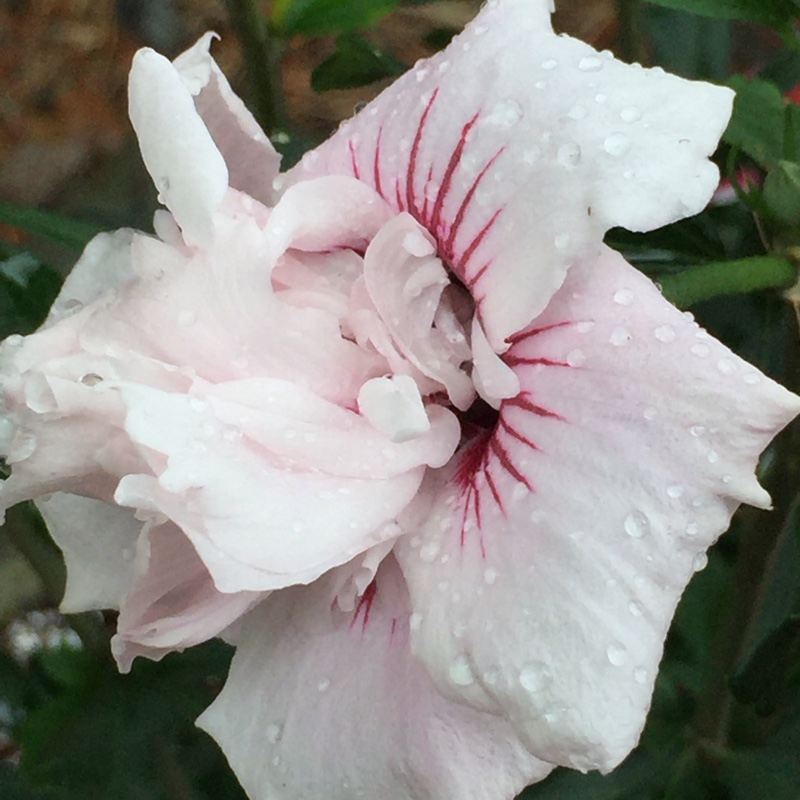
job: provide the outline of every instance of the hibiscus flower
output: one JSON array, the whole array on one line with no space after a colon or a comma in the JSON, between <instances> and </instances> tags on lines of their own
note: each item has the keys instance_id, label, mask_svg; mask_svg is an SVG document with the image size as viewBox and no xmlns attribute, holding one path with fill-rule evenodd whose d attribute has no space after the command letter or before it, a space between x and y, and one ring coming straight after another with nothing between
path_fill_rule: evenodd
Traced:
<instances>
[{"instance_id":1,"label":"hibiscus flower","mask_svg":"<svg viewBox=\"0 0 800 800\"><path fill-rule=\"evenodd\" d=\"M0 507L35 497L69 567L64 609L120 608L113 651L122 670L139 654L154 658L222 634L237 646L229 679L199 723L217 739L251 798L506 799L560 765L611 771L635 745L643 726L668 625L682 591L740 502L770 506L753 473L759 453L800 408L798 399L747 364L663 299L654 285L601 242L609 226L648 230L701 210L717 185L718 171L708 160L731 112L731 92L619 62L551 29L545 0L493 1L444 52L418 65L282 178L274 151L208 54L209 35L172 63L148 49L137 54L131 73L130 110L145 162L166 208L155 216L156 237L125 230L90 242L39 332L7 340L0 353L1 449L13 471L0 491Z\"/></svg>"}]
</instances>

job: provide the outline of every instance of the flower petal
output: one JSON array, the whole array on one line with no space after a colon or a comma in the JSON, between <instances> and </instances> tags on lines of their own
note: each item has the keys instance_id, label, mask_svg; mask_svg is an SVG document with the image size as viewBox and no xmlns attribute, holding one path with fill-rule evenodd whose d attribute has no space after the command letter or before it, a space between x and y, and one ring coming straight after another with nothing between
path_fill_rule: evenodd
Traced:
<instances>
[{"instance_id":1,"label":"flower petal","mask_svg":"<svg viewBox=\"0 0 800 800\"><path fill-rule=\"evenodd\" d=\"M189 244L208 244L212 230L212 217L222 201L228 186L228 171L224 159L196 108L192 96L178 72L167 59L147 47L138 51L134 57L129 79L129 114L138 139L144 162L163 201L171 211Z\"/></svg>"},{"instance_id":2,"label":"flower petal","mask_svg":"<svg viewBox=\"0 0 800 800\"><path fill-rule=\"evenodd\" d=\"M134 658L140 654L157 661L168 653L198 644L218 635L265 596L261 593L247 592L223 594L216 589L210 575L185 534L175 524L165 523L148 529L138 542L136 561L136 576L129 591L120 605L117 633L110 643L120 671L127 672Z\"/></svg>"},{"instance_id":3,"label":"flower petal","mask_svg":"<svg viewBox=\"0 0 800 800\"><path fill-rule=\"evenodd\" d=\"M308 587L290 589L272 596L244 620L229 678L220 696L197 723L218 740L251 800L303 800L321 797L344 800L365 796L389 800L463 800L506 800L529 783L542 779L552 768L528 755L505 720L445 700L434 688L424 669L411 657L408 645L409 613L407 592L393 559L387 561L352 612L342 612L333 604L332 575Z\"/></svg>"},{"instance_id":4,"label":"flower petal","mask_svg":"<svg viewBox=\"0 0 800 800\"><path fill-rule=\"evenodd\" d=\"M273 181L277 178L281 158L244 103L232 90L226 78L209 53L210 44L217 34L206 33L195 45L176 58L173 63L194 99L195 106L225 161L228 169L230 186L246 193L268 206L274 205Z\"/></svg>"},{"instance_id":5,"label":"flower petal","mask_svg":"<svg viewBox=\"0 0 800 800\"><path fill-rule=\"evenodd\" d=\"M414 537L402 537L396 549L409 586L414 609L425 616L412 643L442 690L481 709L507 714L532 753L548 761L580 768L613 769L636 743L645 718L667 628L685 586L741 501L767 508L770 499L752 475L759 454L778 431L800 411L800 400L746 364L663 299L652 283L608 249L598 260L576 264L544 314L514 340L504 359L518 374L522 392L501 404L496 429L472 440L453 465L422 490L418 515L399 521ZM451 666L468 663L470 680L452 681Z\"/></svg>"},{"instance_id":6,"label":"flower petal","mask_svg":"<svg viewBox=\"0 0 800 800\"><path fill-rule=\"evenodd\" d=\"M47 499L38 500L36 504L53 539L63 552L67 570L67 582L60 608L65 614L97 609L118 609L133 579L133 554L135 545L143 524L134 518L132 512L97 500L65 493L55 493Z\"/></svg>"},{"instance_id":7,"label":"flower petal","mask_svg":"<svg viewBox=\"0 0 800 800\"><path fill-rule=\"evenodd\" d=\"M496 350L503 351L506 338L527 325L545 306L574 260L596 256L605 230L616 225L645 231L700 211L717 185L718 171L708 160L730 116L732 93L724 88L685 81L658 70L626 65L569 37L554 35L550 26L547 0L503 0L485 5L483 11L447 49L408 72L286 175L289 184L323 174L350 174L373 186L395 210L409 212L437 238L439 254L473 293L487 337Z\"/></svg>"}]
</instances>

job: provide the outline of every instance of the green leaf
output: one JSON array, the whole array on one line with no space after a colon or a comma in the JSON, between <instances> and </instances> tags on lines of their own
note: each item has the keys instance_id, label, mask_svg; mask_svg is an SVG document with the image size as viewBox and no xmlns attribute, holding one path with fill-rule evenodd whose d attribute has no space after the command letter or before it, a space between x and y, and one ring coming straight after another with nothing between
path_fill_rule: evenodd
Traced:
<instances>
[{"instance_id":1,"label":"green leaf","mask_svg":"<svg viewBox=\"0 0 800 800\"><path fill-rule=\"evenodd\" d=\"M350 34L337 38L336 50L317 67L313 71L311 77L311 85L314 91L322 92L334 89L342 89L359 87L387 77L397 76L403 73L407 67L375 47L360 36Z\"/></svg>"},{"instance_id":2,"label":"green leaf","mask_svg":"<svg viewBox=\"0 0 800 800\"><path fill-rule=\"evenodd\" d=\"M651 4L715 18L759 22L782 30L786 29L799 11L793 0L649 0Z\"/></svg>"},{"instance_id":3,"label":"green leaf","mask_svg":"<svg viewBox=\"0 0 800 800\"><path fill-rule=\"evenodd\" d=\"M318 0L277 0L273 3L270 22L277 35L285 38L297 34L303 34L309 36L319 36L343 33L372 26L382 17L395 8L397 0Z\"/></svg>"},{"instance_id":4,"label":"green leaf","mask_svg":"<svg viewBox=\"0 0 800 800\"><path fill-rule=\"evenodd\" d=\"M769 170L764 181L763 196L768 217L781 225L789 227L797 227L800 222L800 164L782 160Z\"/></svg>"},{"instance_id":5,"label":"green leaf","mask_svg":"<svg viewBox=\"0 0 800 800\"><path fill-rule=\"evenodd\" d=\"M4 223L76 248L82 249L88 242L92 238L103 230L101 226L36 209L19 206L8 203L0 203L0 223Z\"/></svg>"},{"instance_id":6,"label":"green leaf","mask_svg":"<svg viewBox=\"0 0 800 800\"><path fill-rule=\"evenodd\" d=\"M777 87L770 82L758 80L749 80L740 76L733 76L728 83L736 92L732 117L723 139L730 145L738 148L763 166L769 167L777 163L784 155L783 135L784 127L784 101Z\"/></svg>"},{"instance_id":7,"label":"green leaf","mask_svg":"<svg viewBox=\"0 0 800 800\"><path fill-rule=\"evenodd\" d=\"M13 333L28 333L38 327L47 315L49 309L58 293L61 283L61 278L54 270L42 264L30 253L22 252L0 261L0 340Z\"/></svg>"}]
</instances>

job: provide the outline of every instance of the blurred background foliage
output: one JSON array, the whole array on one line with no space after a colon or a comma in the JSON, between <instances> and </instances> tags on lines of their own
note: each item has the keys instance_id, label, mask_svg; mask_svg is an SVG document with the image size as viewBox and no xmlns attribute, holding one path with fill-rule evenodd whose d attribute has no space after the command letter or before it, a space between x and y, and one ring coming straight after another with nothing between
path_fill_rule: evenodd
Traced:
<instances>
[{"instance_id":1,"label":"blurred background foliage","mask_svg":"<svg viewBox=\"0 0 800 800\"><path fill-rule=\"evenodd\" d=\"M480 8L474 0L282 0L260 3L250 0L0 0L0 337L32 331L42 321L67 269L94 231L126 225L149 229L156 201L126 120L125 81L132 53L145 43L173 56L208 28L221 34L215 56L290 164L412 63L444 46ZM798 39L799 0L559 0L554 27L628 59L733 86L738 91L735 113L717 157L725 178L713 206L697 217L645 235L613 230L607 240L661 285L665 294L741 355L796 392L800 387L799 292L795 286L800 246L800 51ZM561 770L521 795L527 800L792 800L800 797L800 431L796 424L775 441L762 460L761 477L775 500L773 513L743 509L687 590L669 635L648 724L639 748L609 777ZM0 799L9 800L243 800L244 796L212 740L192 724L223 684L231 652L216 641L155 663L137 661L130 676L118 676L107 652L113 614L62 618L56 610L64 579L60 555L31 509L17 508L0 531Z\"/></svg>"}]
</instances>

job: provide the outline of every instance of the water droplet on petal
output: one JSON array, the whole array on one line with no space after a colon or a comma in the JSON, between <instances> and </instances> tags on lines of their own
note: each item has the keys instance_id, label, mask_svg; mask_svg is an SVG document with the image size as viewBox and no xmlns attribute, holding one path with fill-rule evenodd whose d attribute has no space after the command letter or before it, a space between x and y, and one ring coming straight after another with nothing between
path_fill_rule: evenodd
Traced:
<instances>
[{"instance_id":1,"label":"water droplet on petal","mask_svg":"<svg viewBox=\"0 0 800 800\"><path fill-rule=\"evenodd\" d=\"M438 70L440 74L444 74L449 70L451 65L448 60L442 60L438 66Z\"/></svg>"},{"instance_id":2,"label":"water droplet on petal","mask_svg":"<svg viewBox=\"0 0 800 800\"><path fill-rule=\"evenodd\" d=\"M560 234L555 237L554 242L555 247L559 250L564 250L569 246L571 238L569 234Z\"/></svg>"},{"instance_id":3,"label":"water droplet on petal","mask_svg":"<svg viewBox=\"0 0 800 800\"><path fill-rule=\"evenodd\" d=\"M708 563L708 557L705 552L702 552L697 554L693 560L692 565L694 572L698 572L704 570Z\"/></svg>"},{"instance_id":4,"label":"water droplet on petal","mask_svg":"<svg viewBox=\"0 0 800 800\"><path fill-rule=\"evenodd\" d=\"M440 545L438 541L430 541L423 545L419 552L420 557L422 561L430 563L435 559L438 554L440 549Z\"/></svg>"},{"instance_id":5,"label":"water droplet on petal","mask_svg":"<svg viewBox=\"0 0 800 800\"><path fill-rule=\"evenodd\" d=\"M645 684L648 678L648 674L647 670L643 667L639 666L634 669L633 674L634 679L636 683L641 684Z\"/></svg>"},{"instance_id":6,"label":"water droplet on petal","mask_svg":"<svg viewBox=\"0 0 800 800\"><path fill-rule=\"evenodd\" d=\"M717 366L718 369L722 374L729 375L733 374L736 370L736 366L731 360L723 358L718 361Z\"/></svg>"},{"instance_id":7,"label":"water droplet on petal","mask_svg":"<svg viewBox=\"0 0 800 800\"><path fill-rule=\"evenodd\" d=\"M624 524L624 529L627 534L633 538L641 538L649 532L650 526L649 520L644 513L638 510L634 510L625 517Z\"/></svg>"},{"instance_id":8,"label":"water droplet on petal","mask_svg":"<svg viewBox=\"0 0 800 800\"><path fill-rule=\"evenodd\" d=\"M614 346L618 347L626 345L632 339L630 332L626 329L618 326L612 333L608 341Z\"/></svg>"},{"instance_id":9,"label":"water droplet on petal","mask_svg":"<svg viewBox=\"0 0 800 800\"><path fill-rule=\"evenodd\" d=\"M489 123L505 128L511 127L520 121L523 116L523 110L519 103L513 100L507 100L496 103L486 120Z\"/></svg>"},{"instance_id":10,"label":"water droplet on petal","mask_svg":"<svg viewBox=\"0 0 800 800\"><path fill-rule=\"evenodd\" d=\"M409 621L409 626L411 631L415 631L419 629L423 621L423 617L421 613L417 612L413 612L410 616Z\"/></svg>"},{"instance_id":11,"label":"water droplet on petal","mask_svg":"<svg viewBox=\"0 0 800 800\"><path fill-rule=\"evenodd\" d=\"M466 655L462 654L454 659L449 668L448 673L451 680L455 685L462 686L470 686L474 681L474 676Z\"/></svg>"},{"instance_id":12,"label":"water droplet on petal","mask_svg":"<svg viewBox=\"0 0 800 800\"><path fill-rule=\"evenodd\" d=\"M642 617L643 611L641 604L634 600L631 600L628 605L628 609L630 614L635 617Z\"/></svg>"},{"instance_id":13,"label":"water droplet on petal","mask_svg":"<svg viewBox=\"0 0 800 800\"><path fill-rule=\"evenodd\" d=\"M498 576L498 573L496 569L490 567L485 570L484 575L484 581L489 585L494 584Z\"/></svg>"},{"instance_id":14,"label":"water droplet on petal","mask_svg":"<svg viewBox=\"0 0 800 800\"><path fill-rule=\"evenodd\" d=\"M598 58L593 56L588 56L581 59L578 66L581 71L588 72L595 72L601 70L603 66L602 61Z\"/></svg>"},{"instance_id":15,"label":"water droplet on petal","mask_svg":"<svg viewBox=\"0 0 800 800\"><path fill-rule=\"evenodd\" d=\"M699 425L695 425L690 428L690 433L693 437L698 438L704 435L706 431L706 427Z\"/></svg>"},{"instance_id":16,"label":"water droplet on petal","mask_svg":"<svg viewBox=\"0 0 800 800\"><path fill-rule=\"evenodd\" d=\"M640 109L634 106L624 108L620 113L620 116L623 121L629 123L635 122L641 119L642 113Z\"/></svg>"},{"instance_id":17,"label":"water droplet on petal","mask_svg":"<svg viewBox=\"0 0 800 800\"><path fill-rule=\"evenodd\" d=\"M531 693L541 692L545 688L551 683L552 679L549 669L545 663L534 660L523 665L519 675L519 682L525 690Z\"/></svg>"},{"instance_id":18,"label":"water droplet on petal","mask_svg":"<svg viewBox=\"0 0 800 800\"><path fill-rule=\"evenodd\" d=\"M628 306L632 305L634 298L633 292L628 289L620 289L615 293L613 298L615 303L624 306Z\"/></svg>"},{"instance_id":19,"label":"water droplet on petal","mask_svg":"<svg viewBox=\"0 0 800 800\"><path fill-rule=\"evenodd\" d=\"M707 455L707 459L709 463L713 464L719 462L719 454L715 451L711 450Z\"/></svg>"},{"instance_id":20,"label":"water droplet on petal","mask_svg":"<svg viewBox=\"0 0 800 800\"><path fill-rule=\"evenodd\" d=\"M710 353L710 348L706 345L701 344L697 344L691 347L691 353L701 358L707 357Z\"/></svg>"},{"instance_id":21,"label":"water droplet on petal","mask_svg":"<svg viewBox=\"0 0 800 800\"><path fill-rule=\"evenodd\" d=\"M317 687L319 692L322 693L326 692L330 686L330 679L323 679L318 683Z\"/></svg>"},{"instance_id":22,"label":"water droplet on petal","mask_svg":"<svg viewBox=\"0 0 800 800\"><path fill-rule=\"evenodd\" d=\"M568 168L574 168L580 163L582 151L579 145L575 142L567 142L559 147L557 154L557 159L560 164Z\"/></svg>"},{"instance_id":23,"label":"water droplet on petal","mask_svg":"<svg viewBox=\"0 0 800 800\"><path fill-rule=\"evenodd\" d=\"M276 723L272 723L266 726L265 734L268 742L274 744L280 740L282 736L283 730L282 726Z\"/></svg>"},{"instance_id":24,"label":"water droplet on petal","mask_svg":"<svg viewBox=\"0 0 800 800\"><path fill-rule=\"evenodd\" d=\"M103 381L103 377L95 373L85 373L80 379L80 383L86 386L91 387L95 386Z\"/></svg>"},{"instance_id":25,"label":"water droplet on petal","mask_svg":"<svg viewBox=\"0 0 800 800\"><path fill-rule=\"evenodd\" d=\"M491 685L495 685L500 675L500 670L496 667L489 667L483 674L483 680L486 684Z\"/></svg>"},{"instance_id":26,"label":"water droplet on petal","mask_svg":"<svg viewBox=\"0 0 800 800\"><path fill-rule=\"evenodd\" d=\"M745 384L750 385L755 385L761 382L762 376L756 372L752 372L745 375L743 379Z\"/></svg>"},{"instance_id":27,"label":"water droplet on petal","mask_svg":"<svg viewBox=\"0 0 800 800\"><path fill-rule=\"evenodd\" d=\"M627 661L627 651L625 647L621 642L615 641L608 645L606 652L608 660L613 666L621 666Z\"/></svg>"},{"instance_id":28,"label":"water droplet on petal","mask_svg":"<svg viewBox=\"0 0 800 800\"><path fill-rule=\"evenodd\" d=\"M592 331L595 326L595 322L591 321L585 321L577 324L576 328L579 333L588 333Z\"/></svg>"},{"instance_id":29,"label":"water droplet on petal","mask_svg":"<svg viewBox=\"0 0 800 800\"><path fill-rule=\"evenodd\" d=\"M541 68L545 70L551 70L557 68L558 62L554 59L548 59L541 63Z\"/></svg>"},{"instance_id":30,"label":"water droplet on petal","mask_svg":"<svg viewBox=\"0 0 800 800\"><path fill-rule=\"evenodd\" d=\"M598 93L595 97L595 101L600 104L602 104L606 102L608 98L606 94L604 93Z\"/></svg>"},{"instance_id":31,"label":"water droplet on petal","mask_svg":"<svg viewBox=\"0 0 800 800\"><path fill-rule=\"evenodd\" d=\"M685 531L687 535L692 536L698 535L699 528L698 524L694 523L689 523L686 527Z\"/></svg>"},{"instance_id":32,"label":"water droplet on petal","mask_svg":"<svg viewBox=\"0 0 800 800\"><path fill-rule=\"evenodd\" d=\"M656 409L650 407L644 409L642 416L647 421L652 421L659 415Z\"/></svg>"},{"instance_id":33,"label":"water droplet on petal","mask_svg":"<svg viewBox=\"0 0 800 800\"><path fill-rule=\"evenodd\" d=\"M630 141L628 137L621 133L612 133L604 141L603 146L604 150L610 155L614 157L620 157L627 153L630 148Z\"/></svg>"},{"instance_id":34,"label":"water droplet on petal","mask_svg":"<svg viewBox=\"0 0 800 800\"><path fill-rule=\"evenodd\" d=\"M654 334L655 338L664 343L672 342L676 337L675 329L669 325L663 325L665 326L660 326L655 329Z\"/></svg>"},{"instance_id":35,"label":"water droplet on petal","mask_svg":"<svg viewBox=\"0 0 800 800\"><path fill-rule=\"evenodd\" d=\"M673 499L678 499L683 495L684 491L683 487L674 483L673 485L668 486L666 492L669 497Z\"/></svg>"},{"instance_id":36,"label":"water droplet on petal","mask_svg":"<svg viewBox=\"0 0 800 800\"><path fill-rule=\"evenodd\" d=\"M572 350L567 354L566 359L567 364L572 367L579 367L585 363L586 357L582 350L577 348Z\"/></svg>"}]
</instances>

